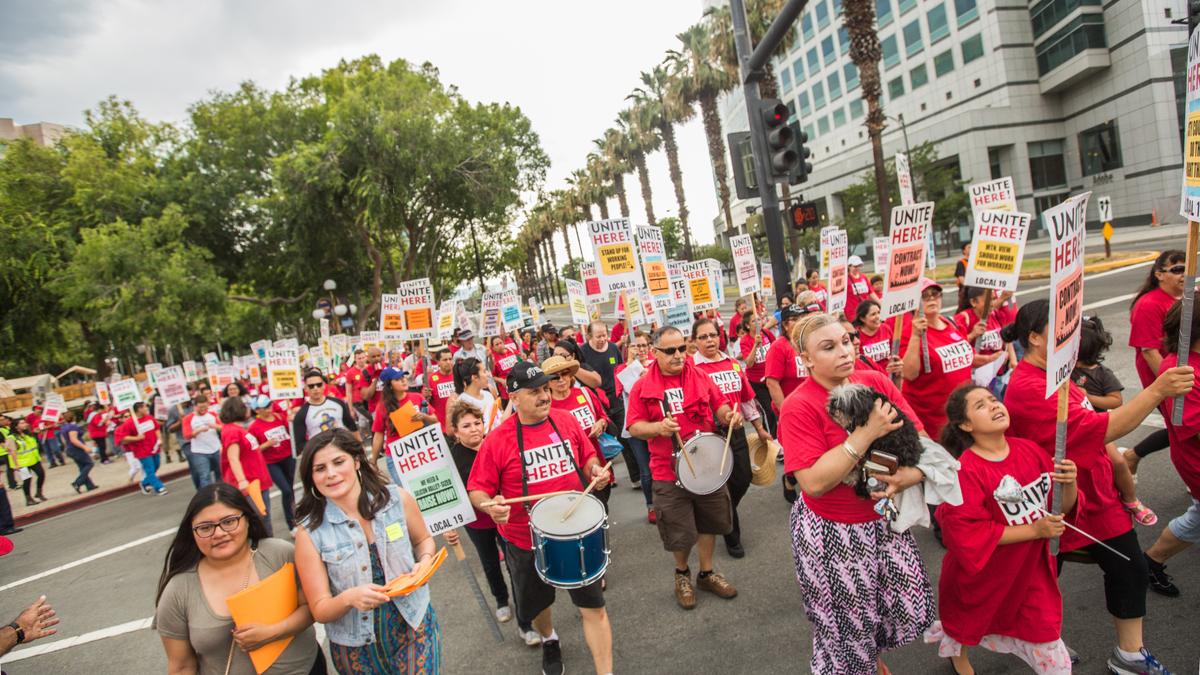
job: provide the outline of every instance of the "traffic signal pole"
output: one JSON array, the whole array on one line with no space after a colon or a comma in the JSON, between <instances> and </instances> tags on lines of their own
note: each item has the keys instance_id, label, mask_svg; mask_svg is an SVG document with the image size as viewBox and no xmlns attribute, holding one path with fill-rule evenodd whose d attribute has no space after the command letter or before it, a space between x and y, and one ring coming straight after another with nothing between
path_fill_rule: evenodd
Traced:
<instances>
[{"instance_id":1,"label":"traffic signal pole","mask_svg":"<svg viewBox=\"0 0 1200 675\"><path fill-rule=\"evenodd\" d=\"M790 26L794 23L806 4L806 0L790 0L769 28L762 42L756 47L751 44L744 0L730 0L731 14L744 98L749 123L753 158L762 210L764 230L766 234L774 279L780 294L792 290L791 272L784 241L779 203L771 176L770 157L761 110L762 100L759 89L759 81L763 75L762 68L768 61Z\"/></svg>"}]
</instances>

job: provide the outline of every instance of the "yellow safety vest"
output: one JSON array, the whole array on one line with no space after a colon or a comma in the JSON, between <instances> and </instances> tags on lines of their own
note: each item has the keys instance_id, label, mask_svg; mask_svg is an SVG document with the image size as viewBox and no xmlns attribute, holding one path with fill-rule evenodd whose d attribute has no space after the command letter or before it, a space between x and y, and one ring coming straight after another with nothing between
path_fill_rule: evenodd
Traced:
<instances>
[{"instance_id":1,"label":"yellow safety vest","mask_svg":"<svg viewBox=\"0 0 1200 675\"><path fill-rule=\"evenodd\" d=\"M9 464L12 468L17 469L32 466L40 462L40 454L38 449L36 436L30 435L13 435L12 438L16 445L16 449L15 453L9 456Z\"/></svg>"}]
</instances>

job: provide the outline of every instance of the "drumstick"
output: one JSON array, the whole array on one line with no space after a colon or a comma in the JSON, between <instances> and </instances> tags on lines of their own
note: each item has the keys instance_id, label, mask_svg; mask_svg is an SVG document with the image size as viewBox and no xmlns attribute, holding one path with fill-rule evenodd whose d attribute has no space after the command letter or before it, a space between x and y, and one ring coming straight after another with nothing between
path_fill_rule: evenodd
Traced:
<instances>
[{"instance_id":1,"label":"drumstick","mask_svg":"<svg viewBox=\"0 0 1200 675\"><path fill-rule=\"evenodd\" d=\"M514 498L504 498L500 501L491 500L480 503L480 507L488 507L496 505L503 505L533 501L555 496L578 493L578 490L561 491L551 492Z\"/></svg>"},{"instance_id":2,"label":"drumstick","mask_svg":"<svg viewBox=\"0 0 1200 675\"><path fill-rule=\"evenodd\" d=\"M584 501L583 497L591 493L598 482L607 472L612 464L611 460L602 467L602 472L593 478L582 494L580 498L576 499L570 507L564 514L559 522L564 522L573 514L580 504Z\"/></svg>"},{"instance_id":3,"label":"drumstick","mask_svg":"<svg viewBox=\"0 0 1200 675\"><path fill-rule=\"evenodd\" d=\"M679 451L683 456L688 467L694 477L697 476L692 460L685 450L685 445L677 430L674 434L675 439L679 445ZM660 401L660 405L662 409L665 419L672 419L664 403Z\"/></svg>"},{"instance_id":4,"label":"drumstick","mask_svg":"<svg viewBox=\"0 0 1200 675\"><path fill-rule=\"evenodd\" d=\"M731 440L734 430L734 426L731 419L731 423L728 430L721 462L718 475L723 474L729 454Z\"/></svg>"}]
</instances>

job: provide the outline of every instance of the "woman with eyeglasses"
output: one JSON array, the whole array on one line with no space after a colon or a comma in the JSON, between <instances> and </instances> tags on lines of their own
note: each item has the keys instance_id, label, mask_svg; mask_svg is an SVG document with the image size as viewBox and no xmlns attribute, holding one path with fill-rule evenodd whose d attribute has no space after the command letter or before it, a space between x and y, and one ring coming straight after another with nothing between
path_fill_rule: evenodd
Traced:
<instances>
[{"instance_id":1,"label":"woman with eyeglasses","mask_svg":"<svg viewBox=\"0 0 1200 675\"><path fill-rule=\"evenodd\" d=\"M280 623L235 626L226 603L227 598L279 571L285 564L294 562L294 546L288 541L270 538L249 502L232 486L218 482L201 488L191 499L166 556L157 591L153 629L157 630L163 643L170 673L196 673L202 675L254 675L256 671L247 653L276 640L293 638L265 675L326 674L325 659L312 628L313 620L302 589L297 589L299 607Z\"/></svg>"},{"instance_id":2,"label":"woman with eyeglasses","mask_svg":"<svg viewBox=\"0 0 1200 675\"><path fill-rule=\"evenodd\" d=\"M1183 296L1186 253L1181 250L1166 250L1158 256L1131 304L1129 347L1134 349L1135 367L1143 388L1148 387L1155 379L1165 355L1163 345L1164 335L1163 324L1167 312L1174 303ZM1132 473L1136 474L1139 461L1152 453L1168 447L1169 441L1167 430L1161 429L1149 434L1131 450L1125 451L1125 459Z\"/></svg>"}]
</instances>

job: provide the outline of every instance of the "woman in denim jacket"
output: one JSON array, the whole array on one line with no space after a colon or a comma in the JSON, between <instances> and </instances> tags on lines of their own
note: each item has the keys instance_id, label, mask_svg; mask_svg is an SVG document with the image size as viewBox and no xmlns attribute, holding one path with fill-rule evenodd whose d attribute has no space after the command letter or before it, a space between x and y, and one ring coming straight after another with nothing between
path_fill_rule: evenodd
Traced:
<instances>
[{"instance_id":1,"label":"woman in denim jacket","mask_svg":"<svg viewBox=\"0 0 1200 675\"><path fill-rule=\"evenodd\" d=\"M388 483L366 457L362 444L347 430L337 429L320 433L309 440L299 461L304 493L296 514L302 525L296 536L296 564L314 619L325 624L331 644L332 661L340 674L438 673L440 666L440 629L425 586L406 596L391 598L384 594L386 582L430 562L436 547L412 495Z\"/></svg>"}]
</instances>

